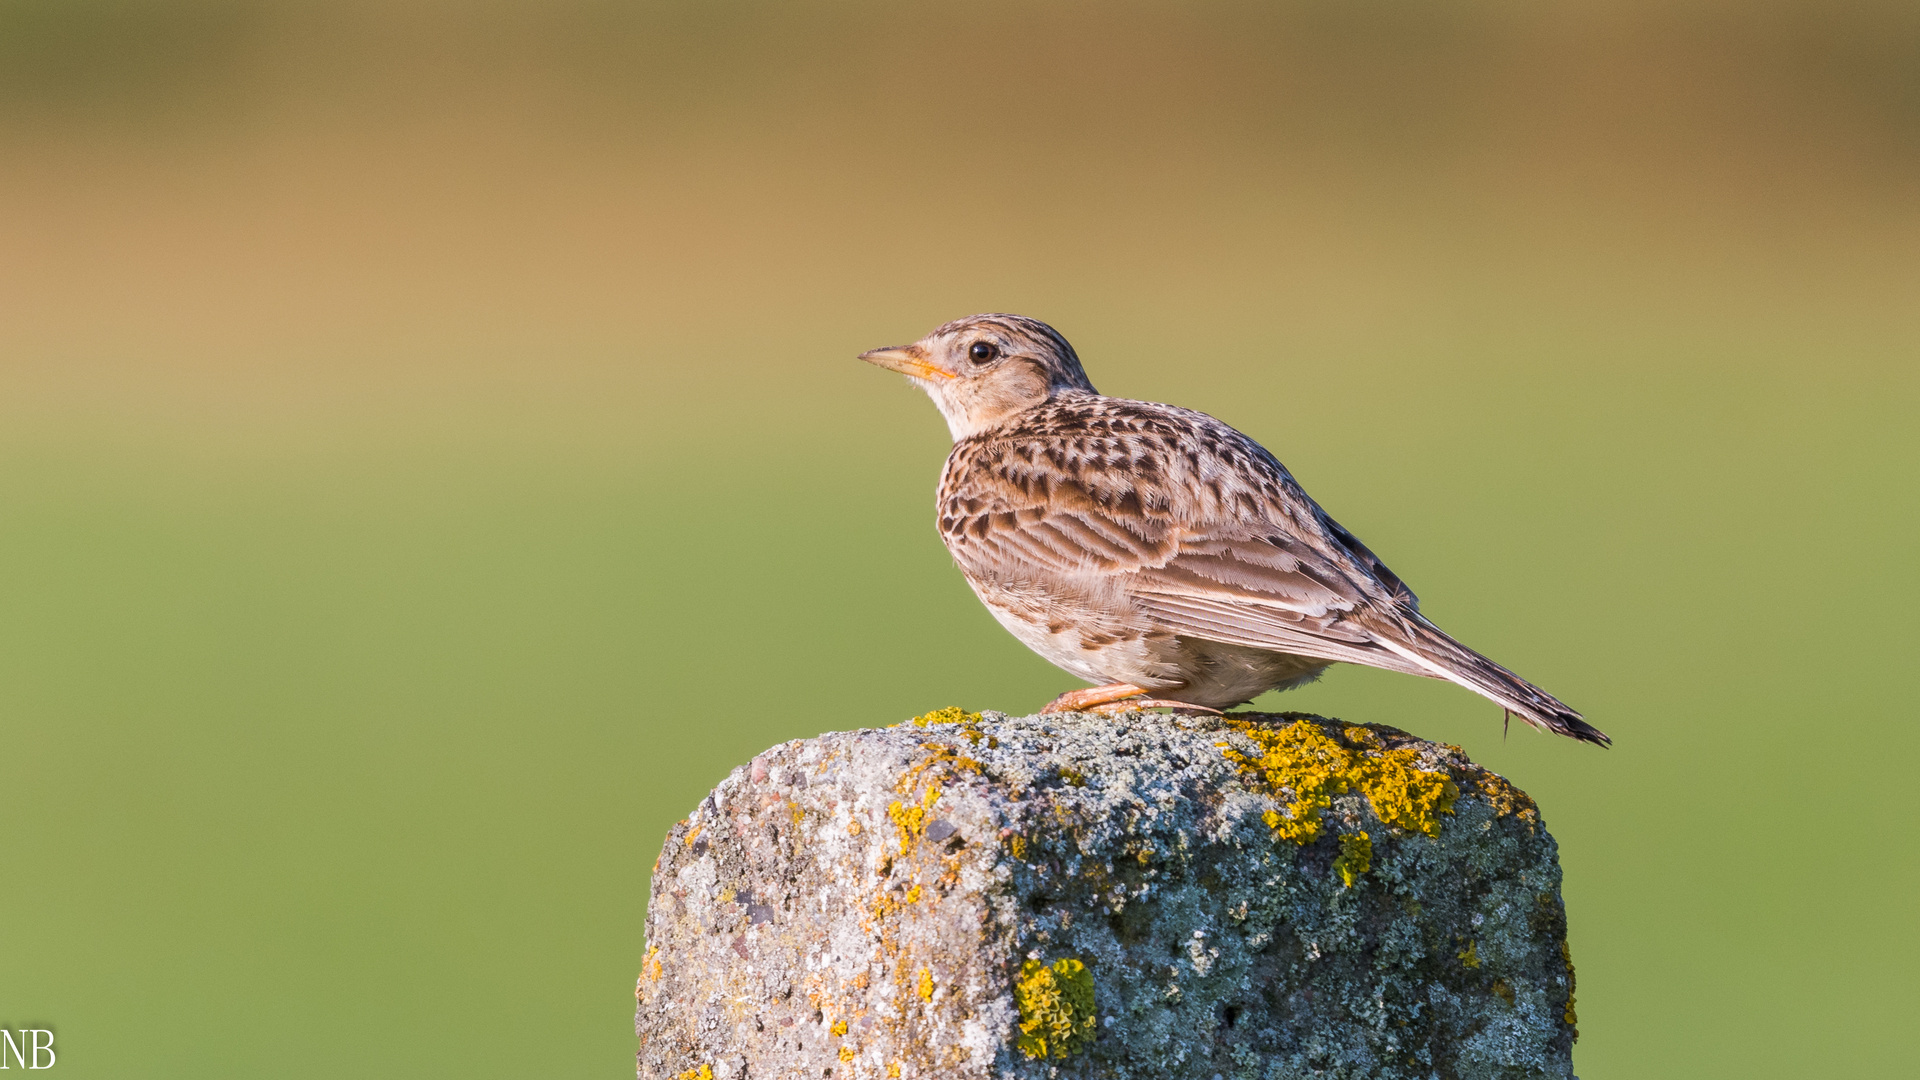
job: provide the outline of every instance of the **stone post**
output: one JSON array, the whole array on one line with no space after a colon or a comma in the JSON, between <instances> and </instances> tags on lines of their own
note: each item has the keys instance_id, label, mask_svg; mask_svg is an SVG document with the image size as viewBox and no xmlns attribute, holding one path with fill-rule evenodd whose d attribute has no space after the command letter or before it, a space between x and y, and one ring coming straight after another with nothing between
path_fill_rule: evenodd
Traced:
<instances>
[{"instance_id":1,"label":"stone post","mask_svg":"<svg viewBox=\"0 0 1920 1080\"><path fill-rule=\"evenodd\" d=\"M873 1080L884 1078L1069 1078L1238 1080L1571 1077L1574 984L1555 846L1530 798L1461 753L1393 730L1295 714L1214 717L966 714L951 708L894 727L837 733L776 746L726 778L669 836L654 872L638 997L639 1077L663 1080Z\"/></svg>"}]
</instances>

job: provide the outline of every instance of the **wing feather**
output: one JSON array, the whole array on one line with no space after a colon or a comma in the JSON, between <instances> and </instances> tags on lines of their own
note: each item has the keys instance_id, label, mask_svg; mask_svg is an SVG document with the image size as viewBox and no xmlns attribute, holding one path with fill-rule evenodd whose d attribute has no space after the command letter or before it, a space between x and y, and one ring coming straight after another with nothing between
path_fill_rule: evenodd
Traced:
<instances>
[{"instance_id":1,"label":"wing feather","mask_svg":"<svg viewBox=\"0 0 1920 1080\"><path fill-rule=\"evenodd\" d=\"M1141 453L1126 453L1124 463L1093 461L1063 453L1057 440L1007 434L954 459L942 487L964 488L967 497L943 499L942 531L956 560L976 579L1042 592L1052 583L1120 579L1137 607L1173 633L1309 656L1423 670L1386 650L1364 647L1367 635L1344 621L1364 606L1395 603L1398 579L1382 580L1370 551L1363 558L1341 541L1346 532L1332 525L1272 456L1238 433L1210 421L1231 439L1232 461L1204 440L1181 441L1185 470L1140 470ZM1252 467L1258 484L1233 483ZM1314 645L1323 638L1332 643L1337 657Z\"/></svg>"},{"instance_id":2,"label":"wing feather","mask_svg":"<svg viewBox=\"0 0 1920 1080\"><path fill-rule=\"evenodd\" d=\"M1419 614L1417 596L1377 556L1309 498L1279 462L1246 436L1207 416L1170 407L1086 396L1055 414L1040 410L1028 422L957 442L941 482L940 527L950 552L972 580L1019 594L1125 605L1159 629L1180 635L1321 660L1348 662L1454 681L1499 702L1538 726L1604 745L1607 738L1545 692L1450 638Z\"/></svg>"}]
</instances>

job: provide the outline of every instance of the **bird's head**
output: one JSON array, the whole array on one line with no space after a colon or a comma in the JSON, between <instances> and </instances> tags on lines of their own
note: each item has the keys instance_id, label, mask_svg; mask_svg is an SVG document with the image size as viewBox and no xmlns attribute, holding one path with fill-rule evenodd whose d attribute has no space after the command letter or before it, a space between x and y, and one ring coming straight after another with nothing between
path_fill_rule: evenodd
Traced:
<instances>
[{"instance_id":1,"label":"bird's head","mask_svg":"<svg viewBox=\"0 0 1920 1080\"><path fill-rule=\"evenodd\" d=\"M1055 329L1037 320L1009 314L981 314L947 323L911 345L877 349L861 354L860 359L903 373L930 395L956 440L997 427L1018 413L1050 401L1062 391L1094 392L1071 345Z\"/></svg>"}]
</instances>

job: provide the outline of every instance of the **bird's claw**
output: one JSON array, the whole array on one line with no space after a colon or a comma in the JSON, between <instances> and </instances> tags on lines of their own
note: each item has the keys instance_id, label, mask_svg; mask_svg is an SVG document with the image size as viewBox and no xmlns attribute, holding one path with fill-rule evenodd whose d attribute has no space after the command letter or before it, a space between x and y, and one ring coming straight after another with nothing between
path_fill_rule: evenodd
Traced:
<instances>
[{"instance_id":1,"label":"bird's claw","mask_svg":"<svg viewBox=\"0 0 1920 1080\"><path fill-rule=\"evenodd\" d=\"M1165 708L1180 712L1185 712L1209 715L1222 715L1220 710L1185 702L1148 698L1131 698L1090 707L1081 711L1108 716L1154 708Z\"/></svg>"}]
</instances>

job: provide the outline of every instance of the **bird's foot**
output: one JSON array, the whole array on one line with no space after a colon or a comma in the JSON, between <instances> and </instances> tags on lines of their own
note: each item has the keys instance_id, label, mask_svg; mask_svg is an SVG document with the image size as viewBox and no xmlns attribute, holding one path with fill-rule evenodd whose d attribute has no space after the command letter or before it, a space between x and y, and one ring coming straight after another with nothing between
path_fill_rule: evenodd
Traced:
<instances>
[{"instance_id":1,"label":"bird's foot","mask_svg":"<svg viewBox=\"0 0 1920 1080\"><path fill-rule=\"evenodd\" d=\"M1147 694L1146 689L1127 683L1116 683L1107 685L1066 692L1058 696L1041 710L1042 714L1051 713L1090 711L1093 707L1105 705L1123 699Z\"/></svg>"},{"instance_id":2,"label":"bird's foot","mask_svg":"<svg viewBox=\"0 0 1920 1080\"><path fill-rule=\"evenodd\" d=\"M1110 716L1154 708L1167 708L1175 711L1211 715L1222 715L1220 710L1185 702L1148 698L1130 698L1123 700L1089 707L1081 711Z\"/></svg>"},{"instance_id":3,"label":"bird's foot","mask_svg":"<svg viewBox=\"0 0 1920 1080\"><path fill-rule=\"evenodd\" d=\"M1146 689L1127 683L1117 683L1063 693L1043 708L1041 713L1083 712L1110 715L1153 708L1166 708L1218 715L1218 710L1183 702L1145 697Z\"/></svg>"}]
</instances>

